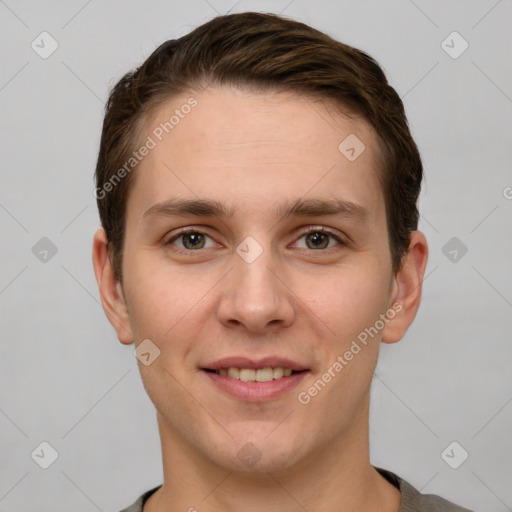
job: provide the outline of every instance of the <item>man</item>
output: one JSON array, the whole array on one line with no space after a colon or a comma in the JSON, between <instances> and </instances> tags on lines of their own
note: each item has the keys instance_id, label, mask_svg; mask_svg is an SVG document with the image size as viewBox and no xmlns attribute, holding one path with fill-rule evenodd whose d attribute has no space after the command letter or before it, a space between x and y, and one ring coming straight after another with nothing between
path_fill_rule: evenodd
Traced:
<instances>
[{"instance_id":1,"label":"man","mask_svg":"<svg viewBox=\"0 0 512 512\"><path fill-rule=\"evenodd\" d=\"M98 205L102 224L94 239L93 262L104 309L122 344L135 343L143 385L156 408L163 455L164 483L141 496L126 512L213 511L461 511L465 510L437 496L423 495L399 476L370 464L368 432L370 387L381 344L400 341L417 313L428 252L425 236L418 229L417 201L422 179L422 161L407 126L402 103L373 58L301 23L268 14L244 13L217 17L182 38L164 43L135 71L124 76L112 91L107 106L96 172Z\"/></svg>"}]
</instances>

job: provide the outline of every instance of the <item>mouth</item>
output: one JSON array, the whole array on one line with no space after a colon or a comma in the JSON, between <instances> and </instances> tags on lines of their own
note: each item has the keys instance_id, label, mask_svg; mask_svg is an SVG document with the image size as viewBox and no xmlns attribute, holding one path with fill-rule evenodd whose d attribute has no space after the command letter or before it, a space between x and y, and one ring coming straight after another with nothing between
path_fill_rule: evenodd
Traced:
<instances>
[{"instance_id":1,"label":"mouth","mask_svg":"<svg viewBox=\"0 0 512 512\"><path fill-rule=\"evenodd\" d=\"M311 370L295 362L279 358L268 358L258 361L254 361L244 358L226 358L201 369L217 389L239 400L247 402L260 402L275 399L284 395L297 385Z\"/></svg>"}]
</instances>

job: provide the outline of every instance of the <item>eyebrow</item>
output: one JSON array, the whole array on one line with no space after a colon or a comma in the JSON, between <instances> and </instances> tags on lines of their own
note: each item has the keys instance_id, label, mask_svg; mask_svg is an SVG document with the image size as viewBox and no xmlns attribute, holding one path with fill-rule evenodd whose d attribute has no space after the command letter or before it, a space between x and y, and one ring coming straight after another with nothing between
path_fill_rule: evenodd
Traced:
<instances>
[{"instance_id":1,"label":"eyebrow","mask_svg":"<svg viewBox=\"0 0 512 512\"><path fill-rule=\"evenodd\" d=\"M364 222L369 217L369 211L364 207L353 202L339 199L306 199L300 198L284 203L276 208L276 218L282 219L292 216L302 216L311 217L331 215L340 216L360 222ZM223 219L228 219L233 217L235 209L213 199L194 199L194 200L174 198L152 205L143 215L143 219L151 219L156 217L179 216L185 216L189 215L207 217L215 217Z\"/></svg>"}]
</instances>

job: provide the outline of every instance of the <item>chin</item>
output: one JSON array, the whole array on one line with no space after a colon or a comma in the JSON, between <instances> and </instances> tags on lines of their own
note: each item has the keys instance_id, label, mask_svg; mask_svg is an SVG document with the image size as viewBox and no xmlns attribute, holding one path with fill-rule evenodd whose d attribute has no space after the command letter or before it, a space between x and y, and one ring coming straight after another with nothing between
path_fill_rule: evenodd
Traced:
<instances>
[{"instance_id":1,"label":"chin","mask_svg":"<svg viewBox=\"0 0 512 512\"><path fill-rule=\"evenodd\" d=\"M219 450L212 452L210 443L208 447L209 455L213 463L230 471L242 473L261 474L281 472L285 472L299 462L305 455L304 437L294 435L285 431L278 433L274 432L269 435L268 430L265 434L253 435L248 434L246 430L244 435L238 435L228 441L224 440L223 445L217 445Z\"/></svg>"}]
</instances>

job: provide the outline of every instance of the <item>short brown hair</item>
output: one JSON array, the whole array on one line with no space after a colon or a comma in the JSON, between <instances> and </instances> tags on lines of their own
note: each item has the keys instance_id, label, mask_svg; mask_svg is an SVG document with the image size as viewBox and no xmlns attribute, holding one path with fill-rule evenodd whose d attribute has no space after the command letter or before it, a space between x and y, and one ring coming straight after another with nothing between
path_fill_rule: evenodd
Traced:
<instances>
[{"instance_id":1,"label":"short brown hair","mask_svg":"<svg viewBox=\"0 0 512 512\"><path fill-rule=\"evenodd\" d=\"M133 180L132 173L123 172L123 179L113 180L120 169L140 143L144 134L144 123L155 109L176 95L201 89L207 86L234 86L254 91L292 91L308 97L325 100L364 118L375 130L379 143L382 168L377 171L384 195L393 272L397 272L408 247L410 232L417 229L419 213L417 207L423 172L419 151L410 133L402 101L394 89L389 84L382 69L373 58L364 52L335 40L329 36L303 23L272 14L245 12L216 17L176 40L169 40L159 46L140 67L124 75L111 91L106 107L96 171L96 194L100 218L109 242L109 252L118 279L122 281L122 255L128 194Z\"/></svg>"}]
</instances>

